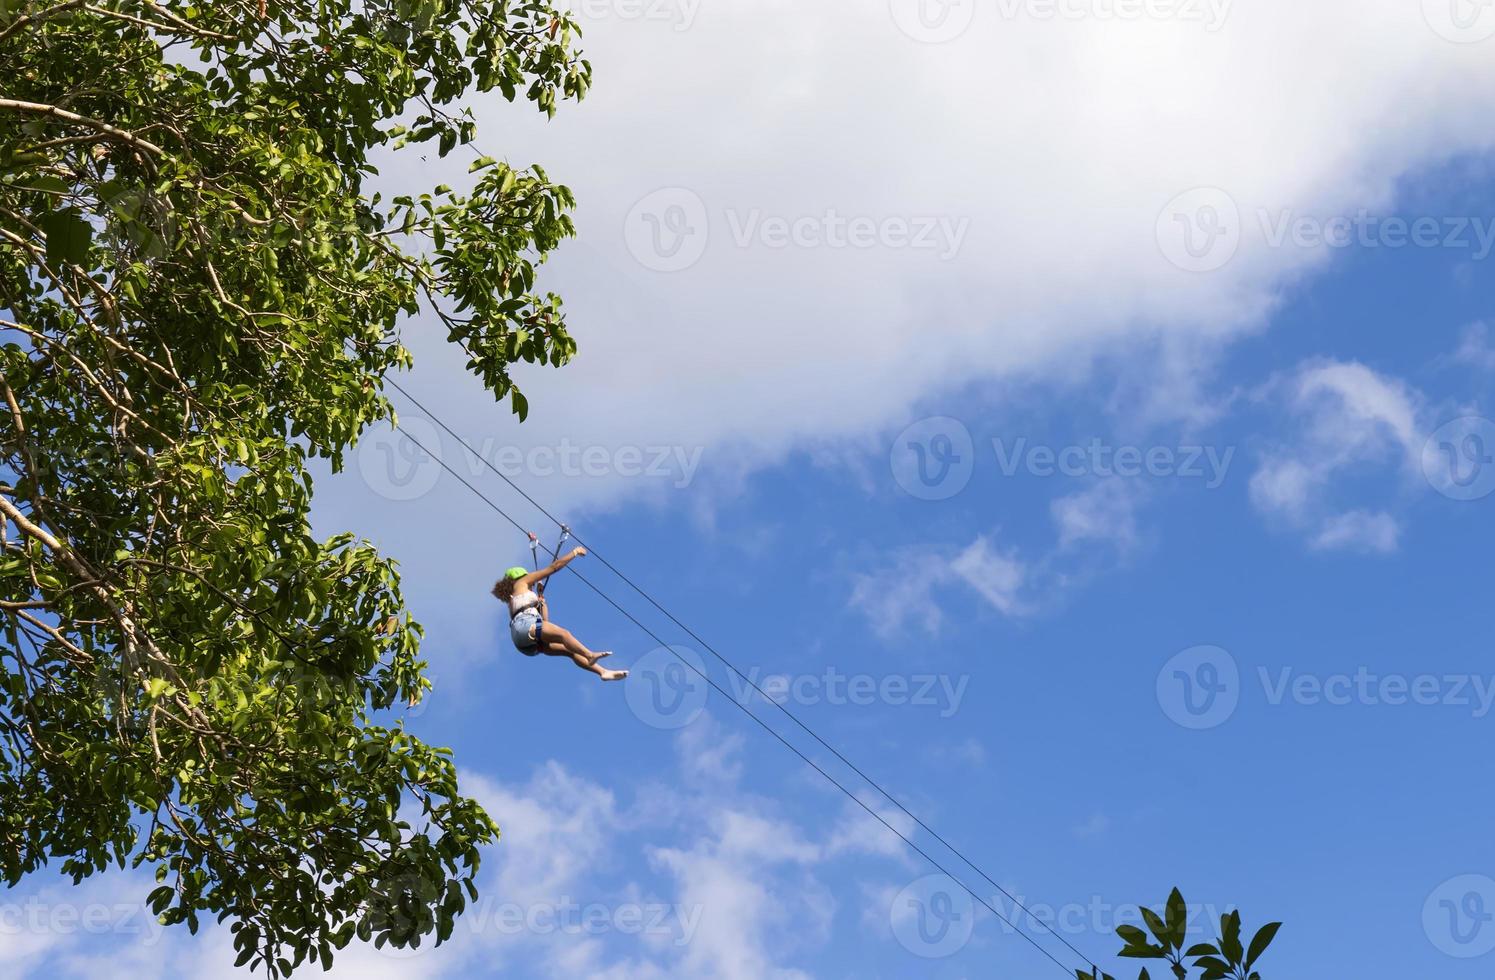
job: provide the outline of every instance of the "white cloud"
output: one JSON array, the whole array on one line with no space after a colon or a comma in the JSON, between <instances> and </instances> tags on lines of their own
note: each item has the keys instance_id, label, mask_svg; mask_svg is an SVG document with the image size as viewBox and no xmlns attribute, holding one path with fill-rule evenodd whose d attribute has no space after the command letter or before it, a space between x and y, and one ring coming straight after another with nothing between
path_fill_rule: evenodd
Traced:
<instances>
[{"instance_id":1,"label":"white cloud","mask_svg":"<svg viewBox=\"0 0 1495 980\"><path fill-rule=\"evenodd\" d=\"M1400 483L1417 478L1427 425L1420 420L1425 400L1420 393L1403 382L1355 362L1318 361L1302 365L1291 376L1268 387L1268 396L1283 399L1292 431L1289 440L1266 453L1250 483L1251 501L1263 514L1309 533L1310 545L1319 550L1350 549L1382 554L1396 550L1400 532L1398 522L1386 512L1372 513L1360 508L1343 510L1337 500L1348 477L1364 471L1379 473L1390 468Z\"/></svg>"},{"instance_id":2,"label":"white cloud","mask_svg":"<svg viewBox=\"0 0 1495 980\"><path fill-rule=\"evenodd\" d=\"M937 634L943 621L943 613L935 598L936 589L951 579L950 557L929 546L898 549L889 555L871 560L874 570L855 573L852 577L852 590L848 604L864 613L876 634L891 640L909 630L930 636Z\"/></svg>"},{"instance_id":3,"label":"white cloud","mask_svg":"<svg viewBox=\"0 0 1495 980\"><path fill-rule=\"evenodd\" d=\"M852 854L878 854L901 862L910 867L916 866L908 847L888 826L907 838L916 832L916 823L908 814L868 793L859 796L859 800L875 813L875 817L855 801L846 800L837 824L832 828L825 845L827 855Z\"/></svg>"},{"instance_id":4,"label":"white cloud","mask_svg":"<svg viewBox=\"0 0 1495 980\"><path fill-rule=\"evenodd\" d=\"M1488 325L1482 321L1467 326L1461 334L1460 344L1454 355L1454 361L1484 371L1495 371L1495 348L1492 344Z\"/></svg>"},{"instance_id":5,"label":"white cloud","mask_svg":"<svg viewBox=\"0 0 1495 980\"><path fill-rule=\"evenodd\" d=\"M1367 512L1358 510L1332 516L1327 519L1311 543L1314 548L1320 550L1352 550L1364 552L1385 554L1395 552L1398 546L1401 530L1399 523L1390 515L1383 512Z\"/></svg>"},{"instance_id":6,"label":"white cloud","mask_svg":"<svg viewBox=\"0 0 1495 980\"><path fill-rule=\"evenodd\" d=\"M1110 829L1111 823L1110 818L1103 814L1096 813L1083 823L1073 828L1074 835L1082 839L1093 838L1103 835Z\"/></svg>"},{"instance_id":7,"label":"white cloud","mask_svg":"<svg viewBox=\"0 0 1495 980\"><path fill-rule=\"evenodd\" d=\"M1123 553L1131 550L1139 542L1136 512L1142 492L1141 484L1134 480L1113 478L1099 481L1085 490L1059 498L1051 503L1051 513L1059 531L1059 548L1064 549L1079 544L1110 544Z\"/></svg>"},{"instance_id":8,"label":"white cloud","mask_svg":"<svg viewBox=\"0 0 1495 980\"><path fill-rule=\"evenodd\" d=\"M705 714L679 732L675 742L681 770L688 776L704 778L717 782L735 783L742 773L741 753L745 743L743 735L728 730L712 716Z\"/></svg>"},{"instance_id":9,"label":"white cloud","mask_svg":"<svg viewBox=\"0 0 1495 980\"><path fill-rule=\"evenodd\" d=\"M808 978L793 960L828 941L839 903L819 876L832 861L866 856L911 866L899 839L850 800L831 824L800 824L780 801L747 794L737 783L737 766L717 766L716 778L706 784L688 778L639 790L629 805L621 806L610 788L550 760L527 780L511 783L464 771L463 786L501 822L503 841L485 855L479 898L458 921L451 941L441 947L399 952L355 943L338 955L332 976L434 980L480 975L622 978ZM63 884L12 892L0 909L0 968L8 977L51 976L97 980L121 974L237 979L230 934L225 926L207 923L198 936L157 926L139 904L153 884L146 873L105 874L76 888ZM669 910L665 923L644 929L589 931L579 910L591 907L616 912L630 906ZM684 757L723 732L708 714L678 735L682 777L693 773ZM868 805L905 833L912 832L911 819L868 798ZM106 929L84 930L89 908L107 916ZM637 872L640 855L660 874L654 881ZM42 925L28 928L10 909L27 910Z\"/></svg>"},{"instance_id":10,"label":"white cloud","mask_svg":"<svg viewBox=\"0 0 1495 980\"><path fill-rule=\"evenodd\" d=\"M499 870L492 889L511 902L554 901L586 875L606 865L611 850L606 830L618 821L617 803L609 790L551 761L539 769L527 784L515 786L500 784L474 773L464 774L464 790L493 814L502 816L503 841L492 859Z\"/></svg>"},{"instance_id":11,"label":"white cloud","mask_svg":"<svg viewBox=\"0 0 1495 980\"><path fill-rule=\"evenodd\" d=\"M1014 550L1000 551L995 549L985 536L979 536L950 563L951 570L992 606L1007 615L1020 615L1028 611L1028 603L1020 597L1028 580L1028 568Z\"/></svg>"},{"instance_id":12,"label":"white cloud","mask_svg":"<svg viewBox=\"0 0 1495 980\"><path fill-rule=\"evenodd\" d=\"M892 641L912 631L927 636L937 635L946 617L940 599L950 585L961 585L979 597L988 606L1009 619L1031 616L1048 607L1110 559L1125 558L1140 541L1136 512L1147 491L1137 480L1111 478L1053 501L1050 508L1058 543L1035 559L1026 558L1018 549L997 544L994 535L980 534L961 548L935 545L903 547L870 562L874 570L853 573L849 605L865 614L876 635Z\"/></svg>"},{"instance_id":13,"label":"white cloud","mask_svg":"<svg viewBox=\"0 0 1495 980\"><path fill-rule=\"evenodd\" d=\"M522 430L470 386L449 387L461 360L428 331L410 330L429 372L421 387L468 432L526 446L572 443L704 449L702 487L717 473L784 459L785 452L878 432L917 401L993 378L1064 376L1097 352L1154 344L1172 352L1165 387L1146 392L1153 411L1198 402L1194 368L1231 337L1258 327L1289 284L1327 264L1333 249L1272 245L1261 214L1335 215L1390 208L1400 179L1460 153L1489 149L1495 68L1486 46L1449 44L1426 25L1418 5L1397 0L1271 0L1235 5L1218 32L1196 23L1008 20L984 3L968 32L944 45L918 45L902 34L883 3L724 0L702 5L688 26L590 17L585 46L597 69L594 94L547 124L527 112L479 105L484 148L521 163L536 159L578 192L581 240L567 244L549 271L571 307L582 356L563 372L520 368L534 412ZM930 216L969 225L957 255L903 247L806 247L734 240L748 219L822 219L828 211L881 222ZM1157 242L1159 214L1178 194L1203 185L1225 189L1243 218L1236 257L1215 272L1187 273L1167 262ZM636 203L661 187L685 187L701 201L708 238L697 264L671 274L644 267L629 250L623 227ZM671 482L613 476L529 479L561 507L671 493ZM390 184L463 180L467 156L447 162L385 164Z\"/></svg>"},{"instance_id":14,"label":"white cloud","mask_svg":"<svg viewBox=\"0 0 1495 980\"><path fill-rule=\"evenodd\" d=\"M879 637L892 640L912 631L927 636L937 635L945 617L937 595L948 585L959 584L971 589L993 608L1007 616L1023 616L1033 611L1024 593L1028 583L1029 567L1014 549L1001 550L982 534L958 551L938 546L905 547L874 561L875 571L854 573L849 605L861 611Z\"/></svg>"}]
</instances>

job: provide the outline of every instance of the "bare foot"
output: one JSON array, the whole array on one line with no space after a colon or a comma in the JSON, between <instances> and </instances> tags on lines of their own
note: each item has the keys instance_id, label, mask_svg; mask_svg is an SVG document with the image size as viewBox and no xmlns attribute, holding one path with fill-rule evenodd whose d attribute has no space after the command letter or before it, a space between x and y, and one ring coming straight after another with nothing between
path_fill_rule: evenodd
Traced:
<instances>
[{"instance_id":1,"label":"bare foot","mask_svg":"<svg viewBox=\"0 0 1495 980\"><path fill-rule=\"evenodd\" d=\"M612 656L612 651L602 651L594 654L590 661L594 663L604 658Z\"/></svg>"},{"instance_id":2,"label":"bare foot","mask_svg":"<svg viewBox=\"0 0 1495 980\"><path fill-rule=\"evenodd\" d=\"M629 672L626 670L619 670L617 671L604 671L600 676L604 682L611 681L618 681L627 677Z\"/></svg>"}]
</instances>

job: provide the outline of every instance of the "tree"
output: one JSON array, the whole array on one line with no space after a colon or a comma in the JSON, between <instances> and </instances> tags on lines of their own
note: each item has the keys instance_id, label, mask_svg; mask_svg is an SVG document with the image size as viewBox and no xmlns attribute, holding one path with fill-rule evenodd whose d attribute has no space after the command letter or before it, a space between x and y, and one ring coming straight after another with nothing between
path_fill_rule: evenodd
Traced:
<instances>
[{"instance_id":1,"label":"tree","mask_svg":"<svg viewBox=\"0 0 1495 980\"><path fill-rule=\"evenodd\" d=\"M446 154L475 139L475 120L459 103L473 89L554 112L560 98L581 98L591 81L574 22L542 0L196 0L0 0L0 727L0 871L9 885L54 860L76 881L115 865L153 866L160 886L148 901L167 924L231 919L240 961L280 976L311 958L325 964L354 937L402 946L446 938L474 890L481 849L499 830L477 803L461 795L451 754L412 737L387 711L429 689L394 563L349 533L318 541L310 531L311 459L337 466L365 429L393 415L381 379L411 362L399 324L424 309L441 321L483 383L523 418L527 407L508 370L518 361L560 366L575 352L557 296L535 292L536 264L571 233L572 194L541 171L476 159L472 188L382 198L370 190L373 151Z\"/></svg>"},{"instance_id":2,"label":"tree","mask_svg":"<svg viewBox=\"0 0 1495 980\"><path fill-rule=\"evenodd\" d=\"M1193 959L1192 968L1199 971L1197 980L1262 980L1254 966L1276 936L1282 923L1270 923L1257 931L1247 946L1242 943L1242 920L1238 910L1220 916L1220 933L1214 942L1193 944L1185 949L1190 915L1185 900L1176 887L1170 894L1162 916L1145 906L1141 912L1148 931L1129 925L1119 926L1116 931L1125 944L1118 955L1130 958L1165 960L1176 980L1188 980L1191 966L1184 961ZM1107 973L1077 971L1078 980L1115 980ZM1150 980L1149 971L1143 967L1138 980Z\"/></svg>"}]
</instances>

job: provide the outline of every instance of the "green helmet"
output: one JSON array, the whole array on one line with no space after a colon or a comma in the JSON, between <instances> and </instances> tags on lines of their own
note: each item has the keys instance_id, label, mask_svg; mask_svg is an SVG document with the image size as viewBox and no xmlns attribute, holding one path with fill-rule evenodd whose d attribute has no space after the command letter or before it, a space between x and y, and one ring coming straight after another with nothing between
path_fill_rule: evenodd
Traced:
<instances>
[{"instance_id":1,"label":"green helmet","mask_svg":"<svg viewBox=\"0 0 1495 980\"><path fill-rule=\"evenodd\" d=\"M508 569L504 574L504 580L516 580L525 576L529 573L527 569L521 566L516 566Z\"/></svg>"}]
</instances>

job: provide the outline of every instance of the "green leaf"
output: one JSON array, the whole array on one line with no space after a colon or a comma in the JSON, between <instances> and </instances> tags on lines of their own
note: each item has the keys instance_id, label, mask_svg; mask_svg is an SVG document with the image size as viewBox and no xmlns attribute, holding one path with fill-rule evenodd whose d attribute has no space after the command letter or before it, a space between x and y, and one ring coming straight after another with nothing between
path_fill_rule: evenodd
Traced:
<instances>
[{"instance_id":1,"label":"green leaf","mask_svg":"<svg viewBox=\"0 0 1495 980\"><path fill-rule=\"evenodd\" d=\"M69 208L49 212L40 216L36 222L46 236L46 254L48 263L58 269L68 263L83 265L87 260L92 239L92 228L78 210Z\"/></svg>"},{"instance_id":2,"label":"green leaf","mask_svg":"<svg viewBox=\"0 0 1495 980\"><path fill-rule=\"evenodd\" d=\"M1243 950L1240 939L1241 918L1238 910L1222 916L1221 921L1221 937L1220 948L1222 953L1231 964L1242 962Z\"/></svg>"},{"instance_id":3,"label":"green leaf","mask_svg":"<svg viewBox=\"0 0 1495 980\"><path fill-rule=\"evenodd\" d=\"M1273 922L1262 927L1255 935L1251 941L1246 956L1245 965L1248 970L1265 951L1275 937L1281 926L1281 922Z\"/></svg>"},{"instance_id":4,"label":"green leaf","mask_svg":"<svg viewBox=\"0 0 1495 980\"><path fill-rule=\"evenodd\" d=\"M1168 934L1167 941L1174 949L1182 949L1187 933L1187 921L1188 915L1186 903L1178 888L1174 888L1170 894L1165 908Z\"/></svg>"},{"instance_id":5,"label":"green leaf","mask_svg":"<svg viewBox=\"0 0 1495 980\"><path fill-rule=\"evenodd\" d=\"M1162 919L1150 908L1141 907L1141 914L1149 930L1161 945L1170 946L1169 935L1169 929Z\"/></svg>"}]
</instances>

